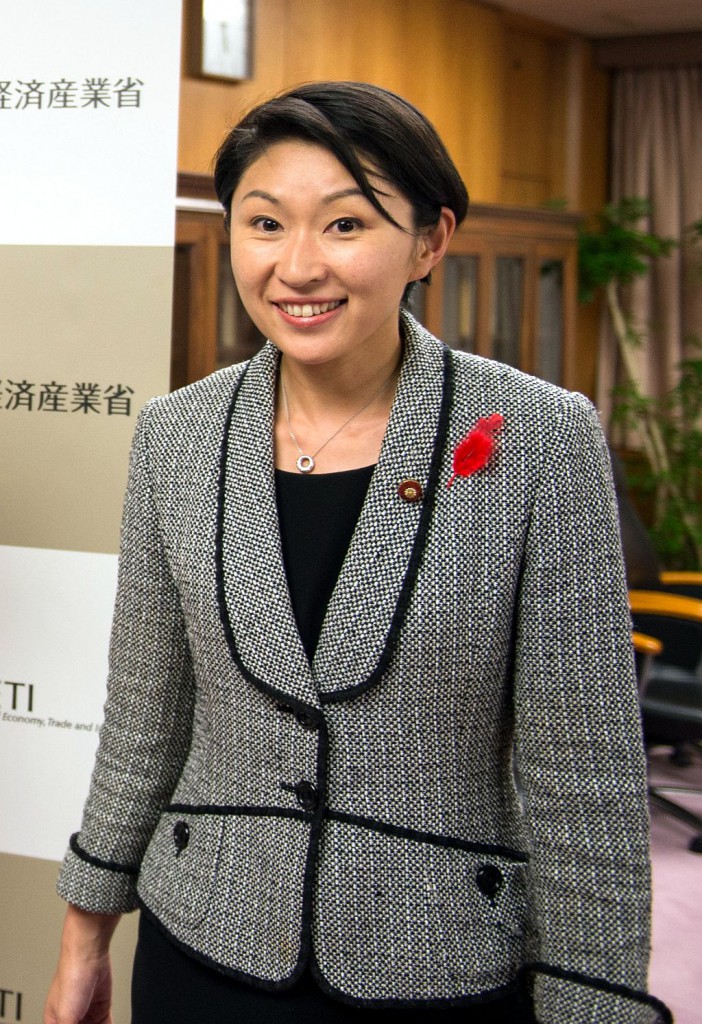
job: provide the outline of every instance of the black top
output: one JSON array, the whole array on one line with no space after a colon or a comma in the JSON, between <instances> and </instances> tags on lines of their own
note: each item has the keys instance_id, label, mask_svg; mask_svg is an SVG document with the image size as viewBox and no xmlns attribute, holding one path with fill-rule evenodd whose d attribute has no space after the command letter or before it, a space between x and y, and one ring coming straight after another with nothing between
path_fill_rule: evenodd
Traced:
<instances>
[{"instance_id":1,"label":"black top","mask_svg":"<svg viewBox=\"0 0 702 1024\"><path fill-rule=\"evenodd\" d=\"M306 654L311 663L318 642L325 613L350 543L372 476L373 466L348 471L314 475L275 470L276 491L283 557L293 609Z\"/></svg>"}]
</instances>

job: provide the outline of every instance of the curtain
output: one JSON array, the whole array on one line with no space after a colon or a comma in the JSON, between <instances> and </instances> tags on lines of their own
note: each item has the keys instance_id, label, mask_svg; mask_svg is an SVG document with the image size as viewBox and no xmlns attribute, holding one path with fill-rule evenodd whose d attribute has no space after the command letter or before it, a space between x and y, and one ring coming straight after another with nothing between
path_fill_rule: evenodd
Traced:
<instances>
[{"instance_id":1,"label":"curtain","mask_svg":"<svg viewBox=\"0 0 702 1024\"><path fill-rule=\"evenodd\" d=\"M702 66L690 66L665 69L621 70L615 73L613 94L611 192L614 203L626 197L643 197L652 203L652 212L647 228L658 234L680 240L689 226L702 218ZM674 249L672 256L655 261L652 273L633 283L624 299L634 324L647 340L635 352L639 383L645 393L658 395L674 382L678 363L691 352L686 340L693 334L702 340L702 282L690 248ZM606 422L611 409L610 392L619 375L618 362L613 336L604 322L600 342L598 402Z\"/></svg>"}]
</instances>

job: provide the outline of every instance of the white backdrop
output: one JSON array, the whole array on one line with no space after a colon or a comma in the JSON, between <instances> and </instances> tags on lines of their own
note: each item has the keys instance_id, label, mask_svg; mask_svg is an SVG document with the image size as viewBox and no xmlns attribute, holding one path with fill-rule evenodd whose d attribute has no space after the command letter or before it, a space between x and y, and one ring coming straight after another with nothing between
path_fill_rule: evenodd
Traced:
<instances>
[{"instance_id":1,"label":"white backdrop","mask_svg":"<svg viewBox=\"0 0 702 1024\"><path fill-rule=\"evenodd\" d=\"M108 643L116 577L119 519L130 441L139 408L152 396L169 390L181 12L179 0L34 0L2 6L0 24L0 594L0 1020L37 1024L57 955L63 907L53 886L70 834L78 829L97 741L105 693ZM121 925L115 945L115 1022L126 1023L134 920Z\"/></svg>"},{"instance_id":2,"label":"white backdrop","mask_svg":"<svg viewBox=\"0 0 702 1024\"><path fill-rule=\"evenodd\" d=\"M0 578L3 582L0 607L3 635L0 687L0 776L2 780L2 852L59 861L64 854L68 834L78 827L102 717L110 621L116 585L117 558L111 555L4 547L0 549Z\"/></svg>"},{"instance_id":3,"label":"white backdrop","mask_svg":"<svg viewBox=\"0 0 702 1024\"><path fill-rule=\"evenodd\" d=\"M6 8L0 20L3 43L0 77L8 87L0 92L0 136L3 145L0 166L0 244L171 245L173 237L173 200L175 193L180 3L174 0L72 0L13 3L11 15Z\"/></svg>"}]
</instances>

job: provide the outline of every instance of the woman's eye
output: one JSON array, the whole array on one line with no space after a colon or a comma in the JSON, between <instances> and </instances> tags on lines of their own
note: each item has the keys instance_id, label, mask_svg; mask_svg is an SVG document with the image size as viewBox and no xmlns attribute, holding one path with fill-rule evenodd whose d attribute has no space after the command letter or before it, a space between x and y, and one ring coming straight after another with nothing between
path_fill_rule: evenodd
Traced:
<instances>
[{"instance_id":1,"label":"woman's eye","mask_svg":"<svg viewBox=\"0 0 702 1024\"><path fill-rule=\"evenodd\" d=\"M352 233L361 227L361 223L357 219L351 218L341 218L333 223L332 227L339 233L344 234Z\"/></svg>"},{"instance_id":2,"label":"woman's eye","mask_svg":"<svg viewBox=\"0 0 702 1024\"><path fill-rule=\"evenodd\" d=\"M277 231L280 226L274 219L266 217L259 217L254 219L253 225L265 233L273 233Z\"/></svg>"}]
</instances>

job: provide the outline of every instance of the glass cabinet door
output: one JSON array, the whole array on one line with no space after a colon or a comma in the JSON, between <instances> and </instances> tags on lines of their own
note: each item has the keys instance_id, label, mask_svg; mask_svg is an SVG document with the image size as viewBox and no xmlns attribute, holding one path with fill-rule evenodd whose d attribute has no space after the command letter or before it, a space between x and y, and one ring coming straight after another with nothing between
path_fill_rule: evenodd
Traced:
<instances>
[{"instance_id":1,"label":"glass cabinet door","mask_svg":"<svg viewBox=\"0 0 702 1024\"><path fill-rule=\"evenodd\" d=\"M470 352L476 352L478 257L474 255L448 255L446 259L443 282L443 313L442 340L452 348Z\"/></svg>"},{"instance_id":2,"label":"glass cabinet door","mask_svg":"<svg viewBox=\"0 0 702 1024\"><path fill-rule=\"evenodd\" d=\"M446 256L434 271L435 284L427 290L422 310L426 327L450 346L492 358L571 389L578 387L585 373L576 358L577 280L577 234L580 218L577 214L528 208L520 209L473 203L468 217L451 239Z\"/></svg>"},{"instance_id":3,"label":"glass cabinet door","mask_svg":"<svg viewBox=\"0 0 702 1024\"><path fill-rule=\"evenodd\" d=\"M524 297L525 261L522 257L499 256L495 259L494 270L491 352L492 358L516 367L521 366L523 308Z\"/></svg>"},{"instance_id":4,"label":"glass cabinet door","mask_svg":"<svg viewBox=\"0 0 702 1024\"><path fill-rule=\"evenodd\" d=\"M556 384L562 384L562 374L564 335L564 322L563 309L564 305L563 284L564 272L563 261L559 259L542 259L539 266L538 287L538 312L535 351L535 373L544 379Z\"/></svg>"},{"instance_id":5,"label":"glass cabinet door","mask_svg":"<svg viewBox=\"0 0 702 1024\"><path fill-rule=\"evenodd\" d=\"M242 303L232 273L228 245L220 245L219 250L218 279L218 307L216 341L216 368L219 369L251 358L265 344L265 338L252 321Z\"/></svg>"}]
</instances>

